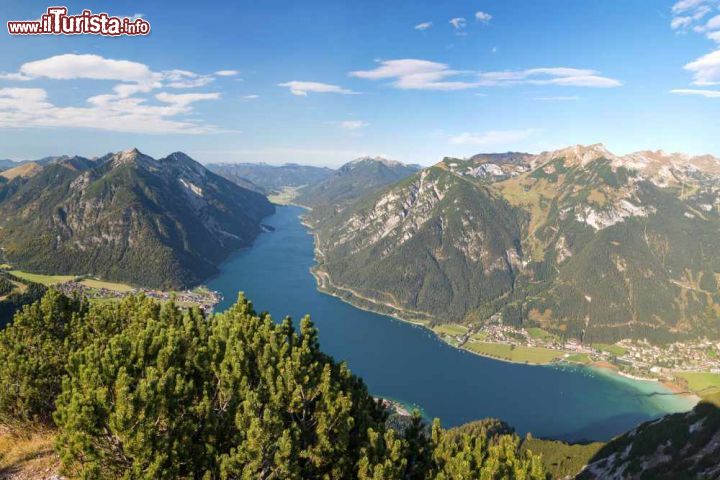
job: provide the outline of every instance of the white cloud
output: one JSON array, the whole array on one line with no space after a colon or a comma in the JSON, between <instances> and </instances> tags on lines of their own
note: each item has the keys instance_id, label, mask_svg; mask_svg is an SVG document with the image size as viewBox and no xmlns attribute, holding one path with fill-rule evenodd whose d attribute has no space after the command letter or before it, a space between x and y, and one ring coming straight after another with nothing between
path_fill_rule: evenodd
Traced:
<instances>
[{"instance_id":1,"label":"white cloud","mask_svg":"<svg viewBox=\"0 0 720 480\"><path fill-rule=\"evenodd\" d=\"M672 19L671 23L671 27L673 30L682 29L688 28L693 22L692 17L681 16L680 17L676 17Z\"/></svg>"},{"instance_id":2,"label":"white cloud","mask_svg":"<svg viewBox=\"0 0 720 480\"><path fill-rule=\"evenodd\" d=\"M192 100L186 98L178 99L167 105L148 105L145 99L133 97L121 98L114 95L98 95L88 99L89 106L77 107L57 106L50 102L46 90L37 88L2 88L0 92L0 128L58 127L81 128L136 133L161 134L175 133L190 134L208 133L214 131L213 127L173 118L191 111L189 104L200 99L196 98Z\"/></svg>"},{"instance_id":3,"label":"white cloud","mask_svg":"<svg viewBox=\"0 0 720 480\"><path fill-rule=\"evenodd\" d=\"M15 73L0 73L0 80L24 81L28 81L33 79L33 78L22 74L22 73L17 72Z\"/></svg>"},{"instance_id":4,"label":"white cloud","mask_svg":"<svg viewBox=\"0 0 720 480\"><path fill-rule=\"evenodd\" d=\"M15 104L13 102L17 100L25 101L29 103L39 103L45 101L47 97L45 90L37 88L2 88L0 91L0 110Z\"/></svg>"},{"instance_id":5,"label":"white cloud","mask_svg":"<svg viewBox=\"0 0 720 480\"><path fill-rule=\"evenodd\" d=\"M297 81L291 81L284 83L278 84L278 86L289 88L292 94L298 96L307 96L308 93L326 93L349 94L355 94L359 93L335 85L317 82Z\"/></svg>"},{"instance_id":6,"label":"white cloud","mask_svg":"<svg viewBox=\"0 0 720 480\"><path fill-rule=\"evenodd\" d=\"M695 8L705 3L705 0L679 0L673 5L672 9L673 13L678 14Z\"/></svg>"},{"instance_id":7,"label":"white cloud","mask_svg":"<svg viewBox=\"0 0 720 480\"><path fill-rule=\"evenodd\" d=\"M382 61L380 66L372 70L350 72L350 76L371 80L392 79L394 86L400 89L445 90L457 90L475 87L475 83L464 81L446 81L450 77L454 77L462 73L451 69L445 64L430 61L415 59L394 60Z\"/></svg>"},{"instance_id":8,"label":"white cloud","mask_svg":"<svg viewBox=\"0 0 720 480\"><path fill-rule=\"evenodd\" d=\"M174 70L164 71L162 74L163 79L167 81L167 87L182 89L202 87L214 81L213 77L209 75L201 75L187 70L173 69Z\"/></svg>"},{"instance_id":9,"label":"white cloud","mask_svg":"<svg viewBox=\"0 0 720 480\"><path fill-rule=\"evenodd\" d=\"M706 31L711 31L720 29L720 15L717 15L708 20L708 21L705 25L705 27L704 27Z\"/></svg>"},{"instance_id":10,"label":"white cloud","mask_svg":"<svg viewBox=\"0 0 720 480\"><path fill-rule=\"evenodd\" d=\"M20 68L18 72L0 74L0 79L9 80L30 80L40 78L47 78L57 80L74 80L78 79L101 80L112 80L122 82L114 88L117 95L127 97L139 93L146 93L154 89L165 87L182 89L202 87L211 83L215 78L211 75L204 75L185 70L176 69L159 72L152 71L147 65L135 61L110 59L94 54L62 54L44 59L25 63Z\"/></svg>"},{"instance_id":11,"label":"white cloud","mask_svg":"<svg viewBox=\"0 0 720 480\"><path fill-rule=\"evenodd\" d=\"M475 19L480 22L487 23L492 19L492 15L482 11L477 11L475 14Z\"/></svg>"},{"instance_id":12,"label":"white cloud","mask_svg":"<svg viewBox=\"0 0 720 480\"><path fill-rule=\"evenodd\" d=\"M672 6L673 17L671 23L671 28L684 33L691 30L700 34L704 34L707 39L720 43L720 15L716 14L706 21L703 19L711 12L720 10L720 0L679 0ZM720 84L720 50L715 50L685 65L684 69L693 72L693 85L704 86ZM699 92L703 90L681 89L673 92Z\"/></svg>"},{"instance_id":13,"label":"white cloud","mask_svg":"<svg viewBox=\"0 0 720 480\"><path fill-rule=\"evenodd\" d=\"M422 22L424 23L417 24L414 28L414 29L422 31L426 30L432 27L432 22Z\"/></svg>"},{"instance_id":14,"label":"white cloud","mask_svg":"<svg viewBox=\"0 0 720 480\"><path fill-rule=\"evenodd\" d=\"M251 95L246 95L242 97L242 99L247 100L251 100L258 99L259 97L259 95L255 94L249 94Z\"/></svg>"},{"instance_id":15,"label":"white cloud","mask_svg":"<svg viewBox=\"0 0 720 480\"><path fill-rule=\"evenodd\" d=\"M455 30L465 28L466 24L466 19L462 17L458 17L451 19L449 22L453 27Z\"/></svg>"},{"instance_id":16,"label":"white cloud","mask_svg":"<svg viewBox=\"0 0 720 480\"><path fill-rule=\"evenodd\" d=\"M226 77L231 76L235 76L241 73L237 70L219 70L215 72L216 77L217 76Z\"/></svg>"},{"instance_id":17,"label":"white cloud","mask_svg":"<svg viewBox=\"0 0 720 480\"><path fill-rule=\"evenodd\" d=\"M139 83L152 82L159 79L146 65L133 61L108 59L98 55L86 54L82 55L72 54L63 54L40 60L26 63L21 66L19 73L32 78L43 77L62 80L77 79L116 80L126 82L135 82Z\"/></svg>"},{"instance_id":18,"label":"white cloud","mask_svg":"<svg viewBox=\"0 0 720 480\"><path fill-rule=\"evenodd\" d=\"M356 130L364 128L370 125L369 123L361 120L351 120L349 121L344 121L340 122L340 126L344 129L349 130Z\"/></svg>"},{"instance_id":19,"label":"white cloud","mask_svg":"<svg viewBox=\"0 0 720 480\"><path fill-rule=\"evenodd\" d=\"M708 98L720 98L720 90L714 90L692 89L672 89L671 93L680 95L691 96L702 96Z\"/></svg>"},{"instance_id":20,"label":"white cloud","mask_svg":"<svg viewBox=\"0 0 720 480\"><path fill-rule=\"evenodd\" d=\"M3 80L31 80L41 78L66 81L82 79L89 80L122 82L115 85L110 93L96 95L87 99L87 104L82 106L58 106L51 102L46 90L37 88L0 88L0 128L21 127L71 127L142 133L206 133L217 129L197 122L183 120L178 117L192 112L191 104L203 100L214 100L220 98L220 93L193 93L176 95L165 92L158 93L154 98L165 105L148 104L148 99L138 96L163 87L176 88L191 88L207 85L215 78L211 75L203 75L185 70L153 71L145 64L126 60L109 59L98 55L86 54L64 54L22 64L18 72L0 75Z\"/></svg>"},{"instance_id":21,"label":"white cloud","mask_svg":"<svg viewBox=\"0 0 720 480\"><path fill-rule=\"evenodd\" d=\"M551 68L539 68L517 71L489 72L477 72L453 70L447 64L417 59L401 59L381 62L380 66L372 70L350 72L351 76L371 80L390 79L395 87L401 89L434 90L459 90L487 86L501 86L527 84L607 88L621 86L618 80L602 76L594 70L559 67Z\"/></svg>"},{"instance_id":22,"label":"white cloud","mask_svg":"<svg viewBox=\"0 0 720 480\"><path fill-rule=\"evenodd\" d=\"M696 85L704 86L720 84L720 50L716 50L699 58L694 61L689 63L684 66L685 69L693 72L694 76L693 84Z\"/></svg>"},{"instance_id":23,"label":"white cloud","mask_svg":"<svg viewBox=\"0 0 720 480\"><path fill-rule=\"evenodd\" d=\"M537 133L537 129L527 129L523 130L493 130L480 133L473 133L467 132L454 136L450 137L450 143L457 145L470 145L478 147L510 146L514 143L529 138Z\"/></svg>"},{"instance_id":24,"label":"white cloud","mask_svg":"<svg viewBox=\"0 0 720 480\"><path fill-rule=\"evenodd\" d=\"M167 103L181 107L185 107L195 102L205 100L213 100L221 98L219 93L199 93L177 94L171 94L164 92L155 95L156 99L162 102Z\"/></svg>"},{"instance_id":25,"label":"white cloud","mask_svg":"<svg viewBox=\"0 0 720 480\"><path fill-rule=\"evenodd\" d=\"M672 8L673 15L670 26L673 30L677 30L684 33L694 26L693 30L701 33L709 28L705 25L700 24L700 21L707 15L720 6L720 0L682 0L675 3Z\"/></svg>"},{"instance_id":26,"label":"white cloud","mask_svg":"<svg viewBox=\"0 0 720 480\"><path fill-rule=\"evenodd\" d=\"M602 76L596 70L561 67L552 67L550 68L536 68L517 71L483 72L479 74L482 85L489 86L517 85L519 84L542 85L606 88L620 87L622 83L618 80Z\"/></svg>"}]
</instances>

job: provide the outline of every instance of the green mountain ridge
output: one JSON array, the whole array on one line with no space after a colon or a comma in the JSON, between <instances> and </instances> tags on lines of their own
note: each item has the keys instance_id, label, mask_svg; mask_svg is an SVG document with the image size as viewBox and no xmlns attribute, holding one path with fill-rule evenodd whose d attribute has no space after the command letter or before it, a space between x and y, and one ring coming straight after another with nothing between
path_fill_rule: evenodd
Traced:
<instances>
[{"instance_id":1,"label":"green mountain ridge","mask_svg":"<svg viewBox=\"0 0 720 480\"><path fill-rule=\"evenodd\" d=\"M92 274L108 279L150 287L177 288L193 285L215 273L219 263L237 248L249 245L261 230L260 220L275 210L263 195L242 188L208 170L181 152L156 160L134 149L93 160L76 157L65 157L46 166L32 176L14 178L0 185L0 245L6 260L22 269L53 274Z\"/></svg>"},{"instance_id":2,"label":"green mountain ridge","mask_svg":"<svg viewBox=\"0 0 720 480\"><path fill-rule=\"evenodd\" d=\"M720 262L714 254L720 248L718 202L720 162L708 156L695 157L646 151L618 158L600 145L578 146L538 155L515 153L478 155L469 159L448 159L341 209L309 216L321 254L319 269L338 287L352 290L360 297L407 312L408 317L438 323L464 323L498 321L516 325L539 326L560 335L594 341L645 338L660 342L686 338L720 336L720 297L717 284Z\"/></svg>"},{"instance_id":3,"label":"green mountain ridge","mask_svg":"<svg viewBox=\"0 0 720 480\"><path fill-rule=\"evenodd\" d=\"M383 187L401 180L417 172L421 168L416 165L406 165L400 162L386 159L382 157L362 157L345 164L332 175L321 181L303 188L298 193L294 200L298 204L312 208L319 208L335 212L342 210L346 205L358 199L377 191ZM319 211L318 216L322 216L325 214Z\"/></svg>"}]
</instances>

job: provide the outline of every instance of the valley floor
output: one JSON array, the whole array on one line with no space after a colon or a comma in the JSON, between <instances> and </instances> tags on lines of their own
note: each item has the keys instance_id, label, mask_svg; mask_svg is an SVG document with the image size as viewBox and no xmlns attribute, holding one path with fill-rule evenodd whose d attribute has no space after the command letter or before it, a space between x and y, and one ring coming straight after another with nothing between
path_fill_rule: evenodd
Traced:
<instances>
[{"instance_id":1,"label":"valley floor","mask_svg":"<svg viewBox=\"0 0 720 480\"><path fill-rule=\"evenodd\" d=\"M200 286L194 289L185 291L167 291L143 288L121 283L105 281L86 276L62 275L48 275L31 273L16 269L5 263L0 268L16 278L54 288L68 295L81 294L95 302L108 302L117 301L128 295L141 294L163 301L175 300L176 304L185 307L197 306L206 311L211 311L221 299L217 293ZM17 288L25 288L22 284Z\"/></svg>"}]
</instances>

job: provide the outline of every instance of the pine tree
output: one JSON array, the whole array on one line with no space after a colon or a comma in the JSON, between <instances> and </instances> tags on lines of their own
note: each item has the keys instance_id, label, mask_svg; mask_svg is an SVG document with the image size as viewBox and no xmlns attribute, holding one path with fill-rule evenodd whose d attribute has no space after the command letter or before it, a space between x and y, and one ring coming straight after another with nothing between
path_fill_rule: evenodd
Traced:
<instances>
[{"instance_id":1,"label":"pine tree","mask_svg":"<svg viewBox=\"0 0 720 480\"><path fill-rule=\"evenodd\" d=\"M370 395L363 381L319 349L318 333L309 317L302 319L297 329L289 318L278 324L266 313L256 313L251 302L242 297L225 313L207 316L198 309L186 309L140 296L112 304L94 305L50 291L41 301L24 309L0 336L0 413L18 421L54 422L58 428L57 447L68 476L91 479L170 479L181 478L270 480L341 479L381 480L544 479L540 458L528 451L520 453L520 440L502 421L484 421L445 431L436 420L430 432L417 411L402 433L386 426L388 416L384 407Z\"/></svg>"},{"instance_id":2,"label":"pine tree","mask_svg":"<svg viewBox=\"0 0 720 480\"><path fill-rule=\"evenodd\" d=\"M47 424L51 422L51 415L55 407L55 398L60 393L62 377L65 373L67 358L72 347L70 326L74 319L82 315L86 310L86 304L80 299L71 299L51 290L39 302L26 306L15 315L13 322L0 332L0 415L18 421L35 421Z\"/></svg>"}]
</instances>

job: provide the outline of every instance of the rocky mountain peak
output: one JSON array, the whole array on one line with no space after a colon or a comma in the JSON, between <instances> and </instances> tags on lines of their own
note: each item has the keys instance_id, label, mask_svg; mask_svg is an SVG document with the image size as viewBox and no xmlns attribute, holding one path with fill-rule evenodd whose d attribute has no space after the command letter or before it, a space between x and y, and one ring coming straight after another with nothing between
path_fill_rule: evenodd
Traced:
<instances>
[{"instance_id":1,"label":"rocky mountain peak","mask_svg":"<svg viewBox=\"0 0 720 480\"><path fill-rule=\"evenodd\" d=\"M565 158L567 165L575 165L584 166L593 161L602 158L614 161L618 157L612 153L601 143L588 145L576 145L553 151L545 152L541 153L538 157L541 163L559 158Z\"/></svg>"},{"instance_id":2,"label":"rocky mountain peak","mask_svg":"<svg viewBox=\"0 0 720 480\"><path fill-rule=\"evenodd\" d=\"M142 155L140 151L136 148L133 148L128 150L122 151L114 155L111 161L113 166L114 167L131 163L136 162L138 158Z\"/></svg>"},{"instance_id":3,"label":"rocky mountain peak","mask_svg":"<svg viewBox=\"0 0 720 480\"><path fill-rule=\"evenodd\" d=\"M391 160L381 156L363 156L351 161L343 166L342 168L348 167L348 169L354 168L359 165L377 163L384 165L391 168L403 166L402 162Z\"/></svg>"},{"instance_id":4,"label":"rocky mountain peak","mask_svg":"<svg viewBox=\"0 0 720 480\"><path fill-rule=\"evenodd\" d=\"M193 179L197 180L201 177L205 176L208 170L202 165L183 152L178 151L170 154L166 157L159 160L159 162L168 167L179 169L183 174L187 175Z\"/></svg>"}]
</instances>

